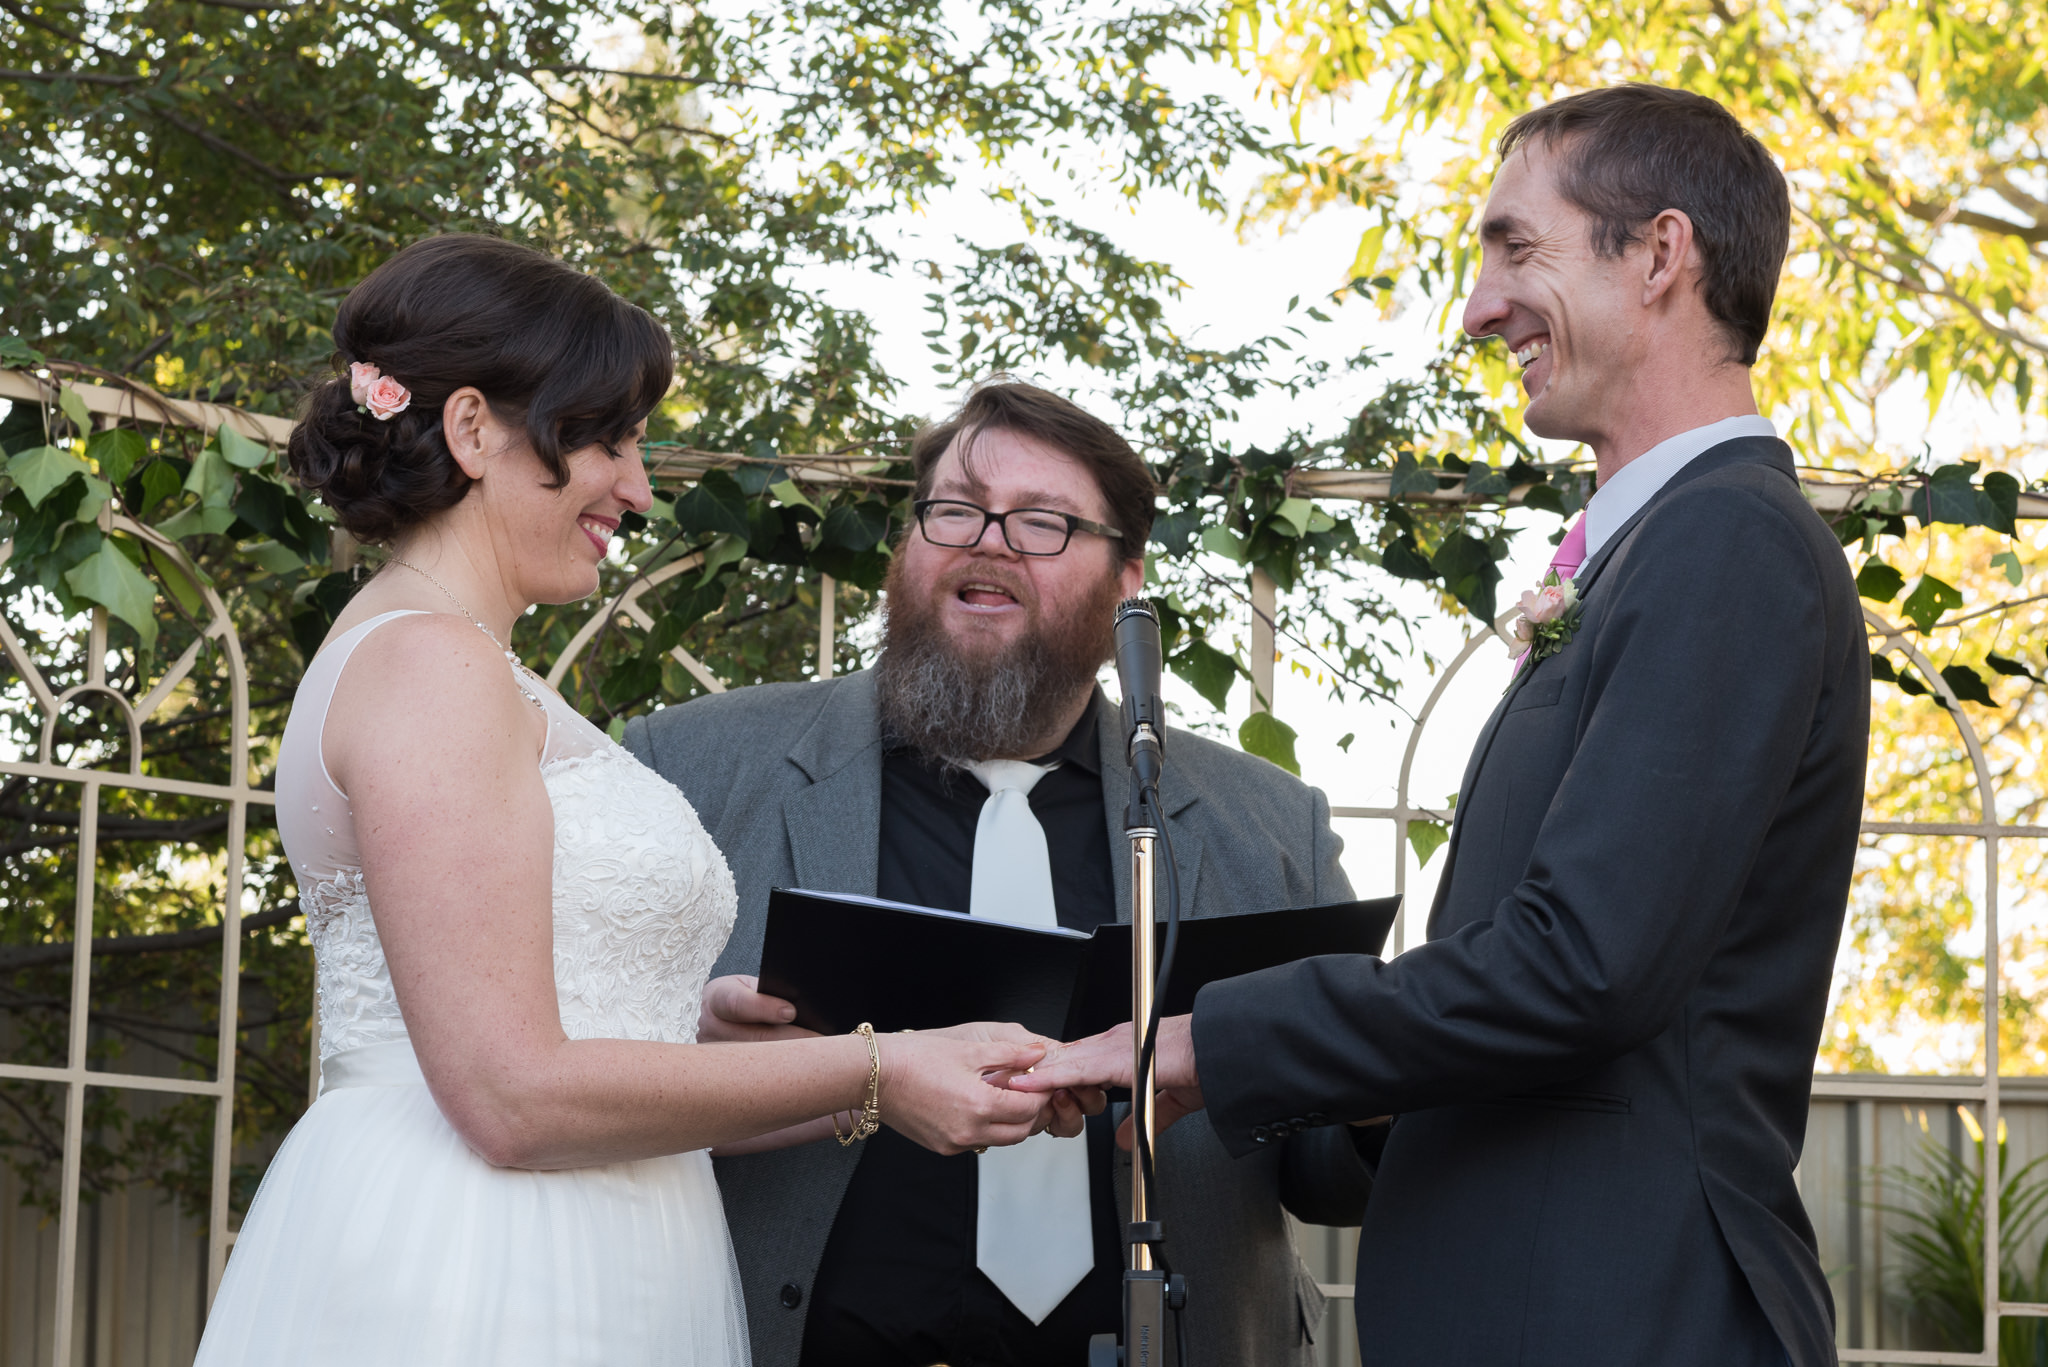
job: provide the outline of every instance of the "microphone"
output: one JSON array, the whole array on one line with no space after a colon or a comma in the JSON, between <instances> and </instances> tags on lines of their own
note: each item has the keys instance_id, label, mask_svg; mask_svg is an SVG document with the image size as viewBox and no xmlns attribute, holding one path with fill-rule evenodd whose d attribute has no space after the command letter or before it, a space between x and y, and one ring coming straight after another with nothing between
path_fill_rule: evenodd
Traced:
<instances>
[{"instance_id":1,"label":"microphone","mask_svg":"<svg viewBox=\"0 0 2048 1367\"><path fill-rule=\"evenodd\" d=\"M1163 768L1164 712L1160 693L1163 650L1158 615L1147 599L1130 598L1118 603L1113 626L1114 652L1122 701L1122 718L1127 736L1127 759L1140 789L1156 786Z\"/></svg>"}]
</instances>

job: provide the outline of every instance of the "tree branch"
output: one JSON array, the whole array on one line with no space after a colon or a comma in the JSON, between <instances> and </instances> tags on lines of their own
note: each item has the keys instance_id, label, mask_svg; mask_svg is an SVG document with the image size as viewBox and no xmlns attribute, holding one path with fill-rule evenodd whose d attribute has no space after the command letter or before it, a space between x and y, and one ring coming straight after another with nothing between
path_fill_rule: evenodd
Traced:
<instances>
[{"instance_id":1,"label":"tree branch","mask_svg":"<svg viewBox=\"0 0 2048 1367\"><path fill-rule=\"evenodd\" d=\"M165 953L204 947L220 942L223 928L218 924L181 931L147 935L95 938L92 942L93 956ZM70 963L74 953L74 944L68 941L32 945L0 947L0 972ZM241 918L240 927L245 933L284 925L301 914L300 902L296 899L273 909Z\"/></svg>"},{"instance_id":2,"label":"tree branch","mask_svg":"<svg viewBox=\"0 0 2048 1367\"><path fill-rule=\"evenodd\" d=\"M112 85L131 85L143 82L146 78L138 76L116 76L85 72L53 72L49 73L0 68L0 81L16 81L50 83L73 82Z\"/></svg>"}]
</instances>

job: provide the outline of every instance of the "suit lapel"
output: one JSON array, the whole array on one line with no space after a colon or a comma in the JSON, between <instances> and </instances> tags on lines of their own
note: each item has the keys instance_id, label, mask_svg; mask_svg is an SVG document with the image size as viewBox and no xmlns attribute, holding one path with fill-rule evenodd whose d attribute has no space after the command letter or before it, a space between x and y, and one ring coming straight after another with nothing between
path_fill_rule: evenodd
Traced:
<instances>
[{"instance_id":1,"label":"suit lapel","mask_svg":"<svg viewBox=\"0 0 2048 1367\"><path fill-rule=\"evenodd\" d=\"M1796 480L1791 450L1783 441L1745 436L1721 443L1689 462L1609 537L1573 579L1581 604L1586 602L1602 574L1651 510L1683 485L1729 462L1748 459L1767 464ZM1446 852L1446 865L1432 907L1432 924L1448 893L1455 871L1463 811L1469 810L1467 799L1477 784L1488 751L1517 691L1535 671L1536 665L1518 672L1478 736L1460 787L1459 815L1454 821Z\"/></svg>"},{"instance_id":2,"label":"suit lapel","mask_svg":"<svg viewBox=\"0 0 2048 1367\"><path fill-rule=\"evenodd\" d=\"M875 709L873 675L863 670L836 684L812 684L835 689L832 697L788 753L788 759L814 781L784 802L784 819L797 884L814 890L875 895L878 881L882 746Z\"/></svg>"},{"instance_id":3,"label":"suit lapel","mask_svg":"<svg viewBox=\"0 0 2048 1367\"><path fill-rule=\"evenodd\" d=\"M1117 920L1127 925L1131 919L1131 902L1129 841L1124 824L1128 795L1128 765L1120 709L1098 688L1095 698L1106 835L1110 845ZM1193 916L1203 841L1199 832L1181 816L1199 800L1193 785L1178 781L1172 755L1173 733L1169 730L1165 773L1162 783L1162 800L1170 826L1184 915ZM1158 910L1163 916L1165 892L1163 880L1157 890Z\"/></svg>"}]
</instances>

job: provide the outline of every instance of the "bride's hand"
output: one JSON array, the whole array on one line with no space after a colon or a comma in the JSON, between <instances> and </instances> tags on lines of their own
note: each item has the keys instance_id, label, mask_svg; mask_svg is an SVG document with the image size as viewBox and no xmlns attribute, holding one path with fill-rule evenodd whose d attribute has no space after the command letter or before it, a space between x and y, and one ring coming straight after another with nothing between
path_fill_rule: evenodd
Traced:
<instances>
[{"instance_id":1,"label":"bride's hand","mask_svg":"<svg viewBox=\"0 0 2048 1367\"><path fill-rule=\"evenodd\" d=\"M1054 1108L1048 1097L1008 1089L1008 1079L1028 1070L1045 1054L1045 1043L1017 1027L995 1027L1003 1038L959 1037L958 1030L879 1035L881 1068L879 1103L882 1121L924 1147L945 1155L1018 1142L1050 1124Z\"/></svg>"},{"instance_id":2,"label":"bride's hand","mask_svg":"<svg viewBox=\"0 0 2048 1367\"><path fill-rule=\"evenodd\" d=\"M1083 1132L1086 1117L1101 1113L1107 1105L1106 1091L1099 1087L1059 1088L1048 1096L1050 1104L1041 1119L1042 1127L1061 1137L1075 1137ZM1050 1050L1057 1047L1057 1041L1034 1034L1018 1024L982 1021L966 1023L927 1033L956 1039L1038 1044ZM1016 1069L987 1075L986 1080L997 1086L1008 1086L1012 1078L1021 1075Z\"/></svg>"}]
</instances>

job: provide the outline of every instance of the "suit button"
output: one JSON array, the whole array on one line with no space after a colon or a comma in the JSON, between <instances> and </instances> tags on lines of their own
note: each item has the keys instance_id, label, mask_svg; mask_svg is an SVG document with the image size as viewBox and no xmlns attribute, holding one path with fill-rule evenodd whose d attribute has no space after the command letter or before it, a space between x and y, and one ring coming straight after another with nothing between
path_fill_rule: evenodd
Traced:
<instances>
[{"instance_id":1,"label":"suit button","mask_svg":"<svg viewBox=\"0 0 2048 1367\"><path fill-rule=\"evenodd\" d=\"M803 1291L796 1283L785 1283L780 1290L780 1301L783 1306L790 1309L798 1308L801 1304L803 1299Z\"/></svg>"},{"instance_id":2,"label":"suit button","mask_svg":"<svg viewBox=\"0 0 2048 1367\"><path fill-rule=\"evenodd\" d=\"M1272 1128L1262 1125L1254 1128L1250 1134L1253 1141L1260 1144L1268 1143L1272 1137Z\"/></svg>"},{"instance_id":3,"label":"suit button","mask_svg":"<svg viewBox=\"0 0 2048 1367\"><path fill-rule=\"evenodd\" d=\"M1327 1123L1327 1117L1322 1113L1316 1112L1312 1112L1308 1115L1307 1119L1310 1124L1316 1126L1320 1126Z\"/></svg>"}]
</instances>

